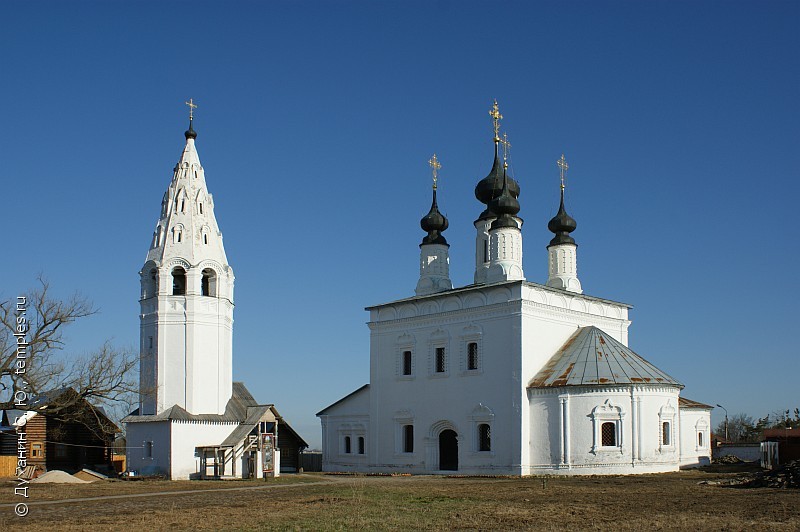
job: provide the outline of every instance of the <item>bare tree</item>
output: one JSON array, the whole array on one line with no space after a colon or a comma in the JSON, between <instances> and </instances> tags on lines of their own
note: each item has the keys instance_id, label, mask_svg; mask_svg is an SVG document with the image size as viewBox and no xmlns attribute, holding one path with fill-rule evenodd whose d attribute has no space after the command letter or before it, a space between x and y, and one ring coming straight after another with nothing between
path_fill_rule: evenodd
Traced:
<instances>
[{"instance_id":1,"label":"bare tree","mask_svg":"<svg viewBox=\"0 0 800 532\"><path fill-rule=\"evenodd\" d=\"M129 406L138 392L137 357L131 350L116 349L107 341L97 350L85 356L69 356L64 353L63 333L66 326L81 318L93 315L97 311L87 299L77 294L64 300L51 296L49 282L39 276L37 287L26 294L0 303L0 408L21 408L22 398L33 398L49 391L71 388L76 394L50 394L53 404L48 404L48 414L63 417L76 416L75 422L84 419L84 414L70 413L78 402L85 400L107 409L113 419L115 410Z\"/></svg>"},{"instance_id":2,"label":"bare tree","mask_svg":"<svg viewBox=\"0 0 800 532\"><path fill-rule=\"evenodd\" d=\"M750 416L743 413L740 413L731 415L727 422L729 438L730 442L745 442L756 441L757 437L754 419ZM725 435L725 420L716 427L715 433L721 435Z\"/></svg>"}]
</instances>

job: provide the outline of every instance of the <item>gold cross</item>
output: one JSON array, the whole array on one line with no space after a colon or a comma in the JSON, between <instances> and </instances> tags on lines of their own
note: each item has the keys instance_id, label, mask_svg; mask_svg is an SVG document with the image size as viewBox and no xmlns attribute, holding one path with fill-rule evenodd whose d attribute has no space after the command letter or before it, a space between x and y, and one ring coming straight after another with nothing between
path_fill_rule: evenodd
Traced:
<instances>
[{"instance_id":1,"label":"gold cross","mask_svg":"<svg viewBox=\"0 0 800 532\"><path fill-rule=\"evenodd\" d=\"M560 169L561 183L561 190L563 191L565 187L565 174L569 167L566 161L563 152L561 158L557 161L557 165Z\"/></svg>"},{"instance_id":2,"label":"gold cross","mask_svg":"<svg viewBox=\"0 0 800 532\"><path fill-rule=\"evenodd\" d=\"M502 140L499 141L503 147L503 151L504 167L508 168L507 162L508 154L510 151L511 145L507 138L507 134L504 132Z\"/></svg>"},{"instance_id":3,"label":"gold cross","mask_svg":"<svg viewBox=\"0 0 800 532\"><path fill-rule=\"evenodd\" d=\"M430 167L432 168L433 182L433 189L436 190L437 188L438 174L438 170L442 167L440 163L437 158L435 152L432 157L428 162Z\"/></svg>"},{"instance_id":4,"label":"gold cross","mask_svg":"<svg viewBox=\"0 0 800 532\"><path fill-rule=\"evenodd\" d=\"M190 120L193 120L193 110L197 108L198 107L197 105L193 103L193 99L192 98L187 102L184 103L188 106L189 106L190 110Z\"/></svg>"},{"instance_id":5,"label":"gold cross","mask_svg":"<svg viewBox=\"0 0 800 532\"><path fill-rule=\"evenodd\" d=\"M499 134L499 127L500 129L499 121L504 117L500 114L498 104L495 98L493 105L493 107L489 110L489 114L492 118L495 137L494 138L495 143L500 141Z\"/></svg>"}]
</instances>

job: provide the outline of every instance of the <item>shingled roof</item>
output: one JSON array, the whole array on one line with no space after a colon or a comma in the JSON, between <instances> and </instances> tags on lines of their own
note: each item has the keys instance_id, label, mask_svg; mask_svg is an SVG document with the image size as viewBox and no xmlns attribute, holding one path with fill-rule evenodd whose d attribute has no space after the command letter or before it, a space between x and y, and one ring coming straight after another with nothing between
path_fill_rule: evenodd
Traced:
<instances>
[{"instance_id":1,"label":"shingled roof","mask_svg":"<svg viewBox=\"0 0 800 532\"><path fill-rule=\"evenodd\" d=\"M581 327L575 332L530 382L528 386L536 388L547 387L634 384L651 384L683 386L680 382L657 368L638 355L626 346L595 326Z\"/></svg>"}]
</instances>

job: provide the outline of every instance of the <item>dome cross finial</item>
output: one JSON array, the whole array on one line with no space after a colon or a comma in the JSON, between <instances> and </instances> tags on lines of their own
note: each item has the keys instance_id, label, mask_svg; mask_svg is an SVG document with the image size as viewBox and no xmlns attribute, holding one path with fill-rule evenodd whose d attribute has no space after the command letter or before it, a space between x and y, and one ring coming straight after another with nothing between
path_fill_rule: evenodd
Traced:
<instances>
[{"instance_id":1,"label":"dome cross finial","mask_svg":"<svg viewBox=\"0 0 800 532\"><path fill-rule=\"evenodd\" d=\"M506 133L504 133L502 140L499 141L503 148L503 154L504 168L508 168L508 164L507 162L510 151L511 145L509 141Z\"/></svg>"},{"instance_id":2,"label":"dome cross finial","mask_svg":"<svg viewBox=\"0 0 800 532\"><path fill-rule=\"evenodd\" d=\"M503 118L499 111L497 100L495 99L492 107L489 111L489 114L492 119L494 132L494 141L496 144L500 142L499 132L500 126L500 122Z\"/></svg>"},{"instance_id":3,"label":"dome cross finial","mask_svg":"<svg viewBox=\"0 0 800 532\"><path fill-rule=\"evenodd\" d=\"M197 105L193 103L193 98L190 98L190 100L184 103L190 108L190 121L194 120L193 119L193 111L198 107Z\"/></svg>"},{"instance_id":4,"label":"dome cross finial","mask_svg":"<svg viewBox=\"0 0 800 532\"><path fill-rule=\"evenodd\" d=\"M561 158L557 161L557 165L560 170L560 178L561 183L560 185L562 193L565 188L565 181L566 173L569 167L565 160L565 156L562 152Z\"/></svg>"},{"instance_id":5,"label":"dome cross finial","mask_svg":"<svg viewBox=\"0 0 800 532\"><path fill-rule=\"evenodd\" d=\"M432 169L433 191L437 189L438 177L438 171L442 166L438 160L435 152L432 157L428 162L429 165Z\"/></svg>"}]
</instances>

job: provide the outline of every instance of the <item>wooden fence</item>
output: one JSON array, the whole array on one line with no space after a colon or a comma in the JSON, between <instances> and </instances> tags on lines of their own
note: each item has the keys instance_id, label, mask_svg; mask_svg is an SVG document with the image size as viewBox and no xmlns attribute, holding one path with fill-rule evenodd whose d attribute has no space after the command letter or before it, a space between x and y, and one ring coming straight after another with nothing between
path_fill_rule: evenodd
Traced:
<instances>
[{"instance_id":1,"label":"wooden fence","mask_svg":"<svg viewBox=\"0 0 800 532\"><path fill-rule=\"evenodd\" d=\"M5 477L16 477L17 457L16 455L11 455L9 456L0 456L0 478Z\"/></svg>"}]
</instances>

